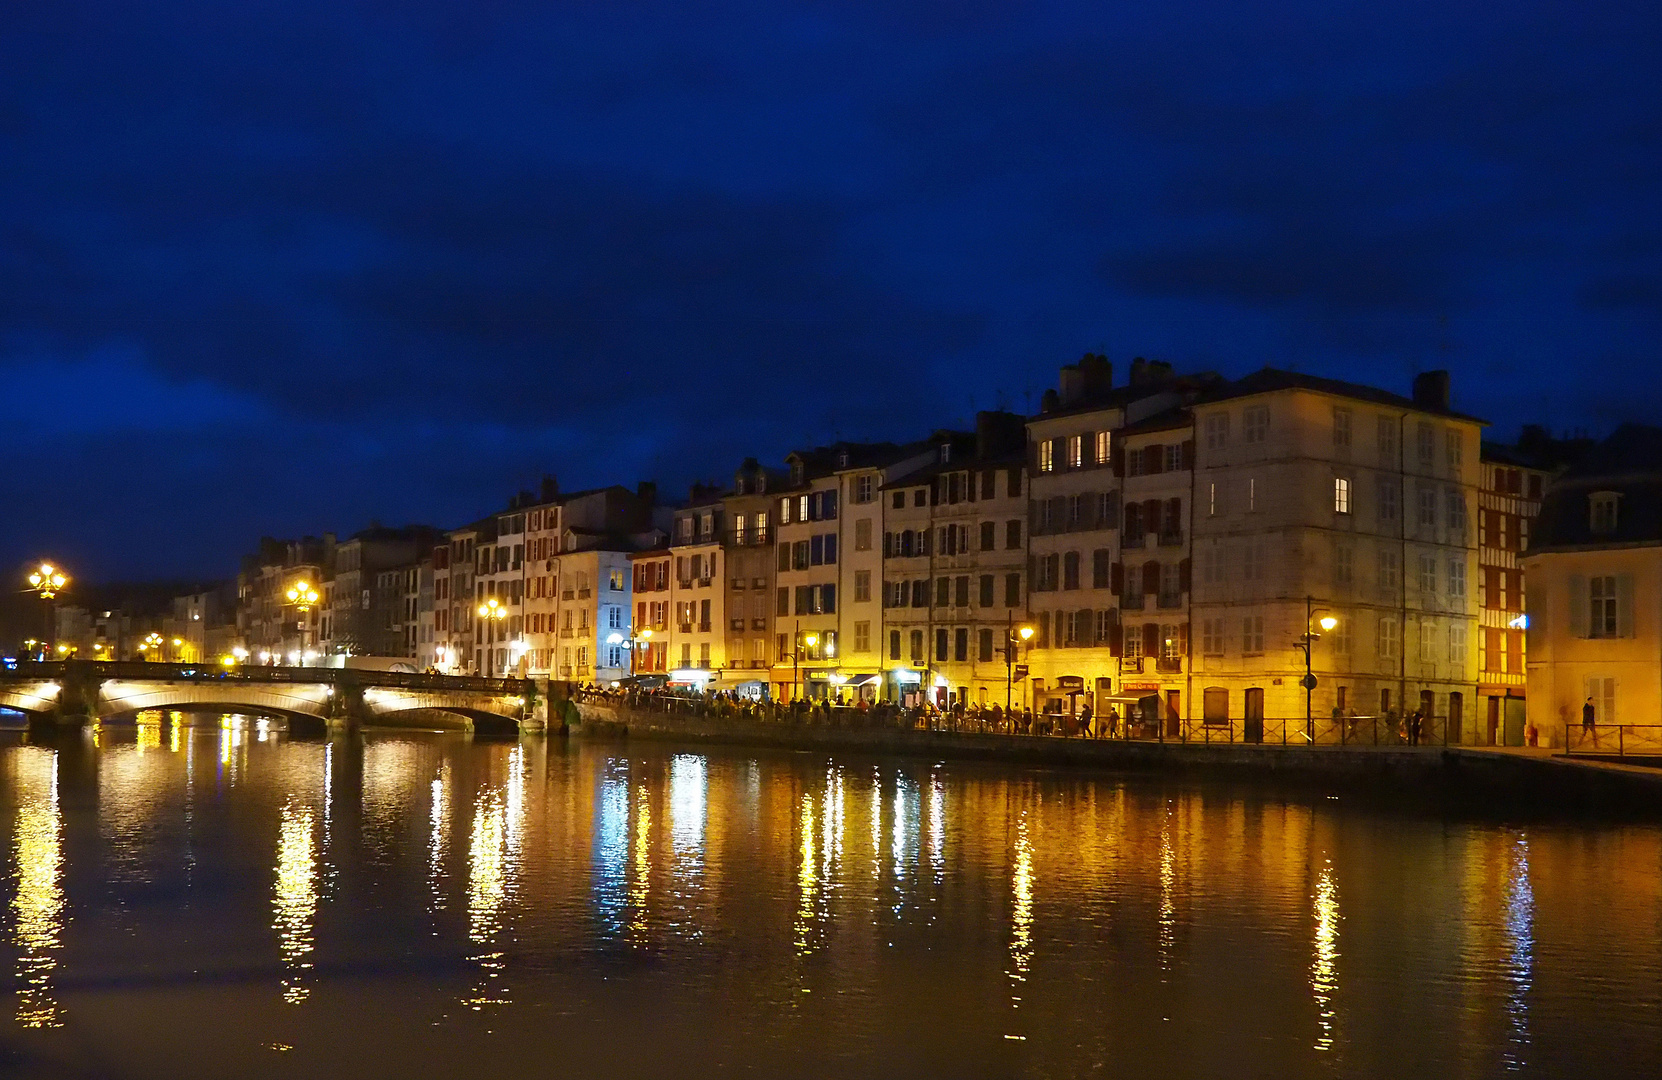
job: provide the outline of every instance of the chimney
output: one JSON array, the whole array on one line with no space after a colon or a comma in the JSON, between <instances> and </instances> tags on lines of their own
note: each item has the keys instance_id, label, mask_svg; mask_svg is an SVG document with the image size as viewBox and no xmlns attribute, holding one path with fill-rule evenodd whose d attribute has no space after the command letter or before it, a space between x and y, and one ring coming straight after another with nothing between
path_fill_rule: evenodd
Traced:
<instances>
[{"instance_id":1,"label":"chimney","mask_svg":"<svg viewBox=\"0 0 1662 1080\"><path fill-rule=\"evenodd\" d=\"M1071 405L1077 403L1083 396L1085 382L1083 374L1078 365L1063 365L1060 370L1060 400L1063 405Z\"/></svg>"},{"instance_id":2,"label":"chimney","mask_svg":"<svg viewBox=\"0 0 1662 1080\"><path fill-rule=\"evenodd\" d=\"M637 495L640 500L649 506L655 505L656 497L656 483L651 481L640 481L637 485Z\"/></svg>"},{"instance_id":3,"label":"chimney","mask_svg":"<svg viewBox=\"0 0 1662 1080\"><path fill-rule=\"evenodd\" d=\"M1021 452L1025 444L1025 424L1022 418L1005 411L983 411L977 413L975 454L978 459L989 460Z\"/></svg>"},{"instance_id":4,"label":"chimney","mask_svg":"<svg viewBox=\"0 0 1662 1080\"><path fill-rule=\"evenodd\" d=\"M1112 389L1112 365L1105 355L1087 353L1078 364L1084 383L1084 393L1088 398L1104 395Z\"/></svg>"},{"instance_id":5,"label":"chimney","mask_svg":"<svg viewBox=\"0 0 1662 1080\"><path fill-rule=\"evenodd\" d=\"M1056 390L1052 389L1046 389L1041 397L1040 412L1047 413L1056 411L1060 406L1059 397Z\"/></svg>"},{"instance_id":6,"label":"chimney","mask_svg":"<svg viewBox=\"0 0 1662 1080\"><path fill-rule=\"evenodd\" d=\"M1415 404L1423 408L1435 410L1446 411L1450 410L1450 379L1449 372L1445 370L1435 370L1422 373L1416 376L1413 382L1412 397Z\"/></svg>"},{"instance_id":7,"label":"chimney","mask_svg":"<svg viewBox=\"0 0 1662 1080\"><path fill-rule=\"evenodd\" d=\"M544 475L541 480L540 491L540 502L552 502L559 496L559 490L556 478L551 475Z\"/></svg>"},{"instance_id":8,"label":"chimney","mask_svg":"<svg viewBox=\"0 0 1662 1080\"><path fill-rule=\"evenodd\" d=\"M1143 386L1148 380L1148 361L1142 357L1135 357L1131 363L1129 378L1129 384L1134 387Z\"/></svg>"}]
</instances>

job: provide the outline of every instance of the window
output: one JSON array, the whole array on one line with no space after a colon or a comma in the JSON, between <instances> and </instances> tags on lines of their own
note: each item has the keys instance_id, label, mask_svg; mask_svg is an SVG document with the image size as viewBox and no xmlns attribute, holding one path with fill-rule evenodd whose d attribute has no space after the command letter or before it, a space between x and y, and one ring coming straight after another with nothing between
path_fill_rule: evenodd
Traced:
<instances>
[{"instance_id":1,"label":"window","mask_svg":"<svg viewBox=\"0 0 1662 1080\"><path fill-rule=\"evenodd\" d=\"M1099 431L1094 433L1094 463L1100 466L1108 464L1110 460L1111 446L1110 432L1106 431Z\"/></svg>"},{"instance_id":2,"label":"window","mask_svg":"<svg viewBox=\"0 0 1662 1080\"><path fill-rule=\"evenodd\" d=\"M898 661L901 659L901 632L898 630L891 630L889 634L889 660Z\"/></svg>"},{"instance_id":3,"label":"window","mask_svg":"<svg viewBox=\"0 0 1662 1080\"><path fill-rule=\"evenodd\" d=\"M1420 620L1419 625L1419 662L1424 663L1431 663L1435 661L1435 650L1436 628L1435 623L1430 620Z\"/></svg>"},{"instance_id":4,"label":"window","mask_svg":"<svg viewBox=\"0 0 1662 1080\"><path fill-rule=\"evenodd\" d=\"M1229 417L1227 413L1219 413L1207 416L1204 425L1206 448L1210 450L1221 450L1227 445L1229 430Z\"/></svg>"},{"instance_id":5,"label":"window","mask_svg":"<svg viewBox=\"0 0 1662 1080\"><path fill-rule=\"evenodd\" d=\"M786 525L791 524L793 519L792 515L794 500L788 496L781 499L780 508L780 525Z\"/></svg>"},{"instance_id":6,"label":"window","mask_svg":"<svg viewBox=\"0 0 1662 1080\"><path fill-rule=\"evenodd\" d=\"M1353 551L1349 545L1340 543L1335 545L1333 553L1333 578L1335 586L1349 587L1353 582Z\"/></svg>"},{"instance_id":7,"label":"window","mask_svg":"<svg viewBox=\"0 0 1662 1080\"><path fill-rule=\"evenodd\" d=\"M1250 540L1243 545L1240 563L1242 581L1254 581L1260 578L1262 569L1261 564L1261 553L1258 541Z\"/></svg>"},{"instance_id":8,"label":"window","mask_svg":"<svg viewBox=\"0 0 1662 1080\"><path fill-rule=\"evenodd\" d=\"M1103 548L1099 548L1092 551L1092 581L1091 588L1096 589L1105 589L1111 587L1111 550Z\"/></svg>"},{"instance_id":9,"label":"window","mask_svg":"<svg viewBox=\"0 0 1662 1080\"><path fill-rule=\"evenodd\" d=\"M1449 429L1446 433L1446 450L1447 464L1450 470L1456 472L1463 466L1463 440L1461 432L1455 429Z\"/></svg>"},{"instance_id":10,"label":"window","mask_svg":"<svg viewBox=\"0 0 1662 1080\"><path fill-rule=\"evenodd\" d=\"M1618 612L1617 583L1615 576L1608 575L1589 578L1589 607L1588 638L1613 638L1618 636L1619 618Z\"/></svg>"},{"instance_id":11,"label":"window","mask_svg":"<svg viewBox=\"0 0 1662 1080\"><path fill-rule=\"evenodd\" d=\"M983 628L978 631L978 659L983 662L991 661L993 657L993 633L991 629Z\"/></svg>"},{"instance_id":12,"label":"window","mask_svg":"<svg viewBox=\"0 0 1662 1080\"><path fill-rule=\"evenodd\" d=\"M1353 414L1349 408L1335 407L1333 411L1333 442L1335 449L1348 452L1352 445L1352 424Z\"/></svg>"},{"instance_id":13,"label":"window","mask_svg":"<svg viewBox=\"0 0 1662 1080\"><path fill-rule=\"evenodd\" d=\"M766 510L755 514L755 543L764 544L768 542L768 515Z\"/></svg>"},{"instance_id":14,"label":"window","mask_svg":"<svg viewBox=\"0 0 1662 1080\"><path fill-rule=\"evenodd\" d=\"M994 606L995 600L995 579L993 575L988 574L979 576L978 591L978 606L985 608Z\"/></svg>"},{"instance_id":15,"label":"window","mask_svg":"<svg viewBox=\"0 0 1662 1080\"><path fill-rule=\"evenodd\" d=\"M1394 468L1398 465L1397 447L1398 421L1392 416L1380 416L1377 420L1377 442L1379 465Z\"/></svg>"},{"instance_id":16,"label":"window","mask_svg":"<svg viewBox=\"0 0 1662 1080\"><path fill-rule=\"evenodd\" d=\"M1259 405L1246 408L1243 417L1243 441L1247 443L1261 443L1266 441L1270 420L1270 411L1268 405Z\"/></svg>"},{"instance_id":17,"label":"window","mask_svg":"<svg viewBox=\"0 0 1662 1080\"><path fill-rule=\"evenodd\" d=\"M913 489L912 498L912 503L913 507L924 507L927 503L927 495L928 489L922 488Z\"/></svg>"},{"instance_id":18,"label":"window","mask_svg":"<svg viewBox=\"0 0 1662 1080\"><path fill-rule=\"evenodd\" d=\"M954 605L960 607L968 607L970 602L970 579L968 575L962 575L954 578Z\"/></svg>"},{"instance_id":19,"label":"window","mask_svg":"<svg viewBox=\"0 0 1662 1080\"><path fill-rule=\"evenodd\" d=\"M968 628L957 628L954 632L953 639L953 660L960 662L968 660L969 643Z\"/></svg>"},{"instance_id":20,"label":"window","mask_svg":"<svg viewBox=\"0 0 1662 1080\"><path fill-rule=\"evenodd\" d=\"M857 621L854 625L854 652L864 653L870 651L870 621Z\"/></svg>"},{"instance_id":21,"label":"window","mask_svg":"<svg viewBox=\"0 0 1662 1080\"><path fill-rule=\"evenodd\" d=\"M1007 550L1019 550L1022 545L1022 522L1018 519L1013 519L1006 522L1006 535L1005 546Z\"/></svg>"},{"instance_id":22,"label":"window","mask_svg":"<svg viewBox=\"0 0 1662 1080\"><path fill-rule=\"evenodd\" d=\"M1070 551L1064 554L1062 589L1067 590L1077 590L1080 586L1080 553L1076 551Z\"/></svg>"},{"instance_id":23,"label":"window","mask_svg":"<svg viewBox=\"0 0 1662 1080\"><path fill-rule=\"evenodd\" d=\"M1448 629L1448 650L1450 663L1457 665L1464 665L1467 661L1467 628L1463 625L1451 624Z\"/></svg>"},{"instance_id":24,"label":"window","mask_svg":"<svg viewBox=\"0 0 1662 1080\"><path fill-rule=\"evenodd\" d=\"M934 606L943 608L949 606L951 591L951 579L947 577L936 578L935 601Z\"/></svg>"},{"instance_id":25,"label":"window","mask_svg":"<svg viewBox=\"0 0 1662 1080\"><path fill-rule=\"evenodd\" d=\"M1436 492L1433 488L1422 486L1416 489L1418 510L1417 519L1418 525L1425 528L1434 528L1436 524Z\"/></svg>"},{"instance_id":26,"label":"window","mask_svg":"<svg viewBox=\"0 0 1662 1080\"><path fill-rule=\"evenodd\" d=\"M864 504L872 502L874 495L874 478L870 473L856 477L853 502Z\"/></svg>"},{"instance_id":27,"label":"window","mask_svg":"<svg viewBox=\"0 0 1662 1080\"><path fill-rule=\"evenodd\" d=\"M1466 599L1466 562L1464 558L1456 558L1449 561L1447 573L1447 591L1452 606L1463 607Z\"/></svg>"},{"instance_id":28,"label":"window","mask_svg":"<svg viewBox=\"0 0 1662 1080\"><path fill-rule=\"evenodd\" d=\"M921 665L924 661L924 632L920 629L914 629L909 633L910 658L914 666Z\"/></svg>"},{"instance_id":29,"label":"window","mask_svg":"<svg viewBox=\"0 0 1662 1080\"><path fill-rule=\"evenodd\" d=\"M1598 492L1590 496L1590 530L1596 534L1605 534L1614 532L1617 528L1618 516L1618 494L1610 492Z\"/></svg>"},{"instance_id":30,"label":"window","mask_svg":"<svg viewBox=\"0 0 1662 1080\"><path fill-rule=\"evenodd\" d=\"M1349 619L1339 618L1330 634L1331 647L1334 653L1341 656L1349 656L1352 648L1351 623Z\"/></svg>"},{"instance_id":31,"label":"window","mask_svg":"<svg viewBox=\"0 0 1662 1080\"><path fill-rule=\"evenodd\" d=\"M1054 471L1053 444L1051 440L1043 440L1038 443L1038 471L1042 473L1049 473Z\"/></svg>"},{"instance_id":32,"label":"window","mask_svg":"<svg viewBox=\"0 0 1662 1080\"><path fill-rule=\"evenodd\" d=\"M1021 603L1021 576L1019 572L1005 575L1005 606L1012 607L1018 607Z\"/></svg>"},{"instance_id":33,"label":"window","mask_svg":"<svg viewBox=\"0 0 1662 1080\"><path fill-rule=\"evenodd\" d=\"M1242 632L1242 650L1244 654L1262 654L1264 650L1264 623L1262 614L1243 617Z\"/></svg>"},{"instance_id":34,"label":"window","mask_svg":"<svg viewBox=\"0 0 1662 1080\"><path fill-rule=\"evenodd\" d=\"M901 491L896 491L892 493L891 503L893 509L903 509L905 506L905 492Z\"/></svg>"},{"instance_id":35,"label":"window","mask_svg":"<svg viewBox=\"0 0 1662 1080\"><path fill-rule=\"evenodd\" d=\"M1376 503L1378 523L1396 522L1399 514L1399 489L1396 477L1380 476L1377 480Z\"/></svg>"},{"instance_id":36,"label":"window","mask_svg":"<svg viewBox=\"0 0 1662 1080\"><path fill-rule=\"evenodd\" d=\"M1256 482L1255 478L1248 478L1247 483L1247 500L1246 511L1251 512L1256 512Z\"/></svg>"},{"instance_id":37,"label":"window","mask_svg":"<svg viewBox=\"0 0 1662 1080\"><path fill-rule=\"evenodd\" d=\"M1447 525L1452 530L1464 531L1467 523L1467 509L1464 495L1458 488L1448 488L1445 493L1445 512Z\"/></svg>"},{"instance_id":38,"label":"window","mask_svg":"<svg viewBox=\"0 0 1662 1080\"><path fill-rule=\"evenodd\" d=\"M736 546L744 546L747 542L748 518L743 515L737 515L734 519L733 541Z\"/></svg>"},{"instance_id":39,"label":"window","mask_svg":"<svg viewBox=\"0 0 1662 1080\"><path fill-rule=\"evenodd\" d=\"M1223 634L1223 618L1207 618L1202 621L1202 654L1210 656L1220 656L1224 653Z\"/></svg>"},{"instance_id":40,"label":"window","mask_svg":"<svg viewBox=\"0 0 1662 1080\"><path fill-rule=\"evenodd\" d=\"M871 575L869 570L861 570L855 572L854 591L854 598L856 602L869 602L871 598Z\"/></svg>"},{"instance_id":41,"label":"window","mask_svg":"<svg viewBox=\"0 0 1662 1080\"><path fill-rule=\"evenodd\" d=\"M1182 449L1182 444L1169 444L1164 447L1164 471L1173 472L1183 470Z\"/></svg>"},{"instance_id":42,"label":"window","mask_svg":"<svg viewBox=\"0 0 1662 1080\"><path fill-rule=\"evenodd\" d=\"M777 592L776 614L780 616L785 616L790 614L790 591L788 587L778 587Z\"/></svg>"},{"instance_id":43,"label":"window","mask_svg":"<svg viewBox=\"0 0 1662 1080\"><path fill-rule=\"evenodd\" d=\"M1397 550L1382 549L1378 551L1377 568L1377 583L1381 592L1395 591L1399 583L1399 563Z\"/></svg>"},{"instance_id":44,"label":"window","mask_svg":"<svg viewBox=\"0 0 1662 1080\"><path fill-rule=\"evenodd\" d=\"M1382 661L1392 661L1398 659L1399 651L1398 626L1394 618L1383 617L1378 620L1376 641L1378 658Z\"/></svg>"},{"instance_id":45,"label":"window","mask_svg":"<svg viewBox=\"0 0 1662 1080\"><path fill-rule=\"evenodd\" d=\"M799 495L796 500L795 512L797 522L806 522L812 520L819 520L819 514L811 514L811 507L818 504L818 493Z\"/></svg>"},{"instance_id":46,"label":"window","mask_svg":"<svg viewBox=\"0 0 1662 1080\"><path fill-rule=\"evenodd\" d=\"M1348 478L1338 477L1333 481L1334 491L1334 513L1349 514L1351 510L1351 482Z\"/></svg>"},{"instance_id":47,"label":"window","mask_svg":"<svg viewBox=\"0 0 1662 1080\"><path fill-rule=\"evenodd\" d=\"M1421 593L1429 597L1433 596L1437 590L1437 561L1434 555L1421 554L1419 558L1419 586Z\"/></svg>"},{"instance_id":48,"label":"window","mask_svg":"<svg viewBox=\"0 0 1662 1080\"><path fill-rule=\"evenodd\" d=\"M1075 434L1067 439L1067 460L1069 468L1081 468L1084 463L1083 455L1084 451L1084 436Z\"/></svg>"},{"instance_id":49,"label":"window","mask_svg":"<svg viewBox=\"0 0 1662 1080\"><path fill-rule=\"evenodd\" d=\"M1215 481L1208 483L1207 487L1208 511L1208 517L1214 517L1219 514L1218 485Z\"/></svg>"},{"instance_id":50,"label":"window","mask_svg":"<svg viewBox=\"0 0 1662 1080\"><path fill-rule=\"evenodd\" d=\"M1169 663L1180 659L1179 634L1176 626L1172 624L1165 624L1160 627L1161 637L1161 659Z\"/></svg>"},{"instance_id":51,"label":"window","mask_svg":"<svg viewBox=\"0 0 1662 1080\"><path fill-rule=\"evenodd\" d=\"M1431 423L1424 421L1419 421L1416 428L1416 435L1417 457L1420 465L1428 470L1433 464L1435 459L1435 429Z\"/></svg>"},{"instance_id":52,"label":"window","mask_svg":"<svg viewBox=\"0 0 1662 1080\"><path fill-rule=\"evenodd\" d=\"M1143 654L1143 641L1142 634L1137 632L1137 626L1129 628L1130 632L1124 633L1122 649L1124 658L1129 661L1140 661Z\"/></svg>"}]
</instances>

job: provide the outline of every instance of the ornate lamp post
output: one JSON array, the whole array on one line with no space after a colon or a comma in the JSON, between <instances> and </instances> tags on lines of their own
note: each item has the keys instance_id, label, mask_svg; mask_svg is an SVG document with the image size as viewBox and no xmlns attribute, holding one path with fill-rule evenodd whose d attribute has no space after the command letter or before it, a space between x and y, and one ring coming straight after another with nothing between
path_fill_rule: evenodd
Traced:
<instances>
[{"instance_id":1,"label":"ornate lamp post","mask_svg":"<svg viewBox=\"0 0 1662 1080\"><path fill-rule=\"evenodd\" d=\"M151 662L162 662L162 649L164 642L162 636L156 632L152 632L142 639L138 647L145 660Z\"/></svg>"},{"instance_id":2,"label":"ornate lamp post","mask_svg":"<svg viewBox=\"0 0 1662 1080\"><path fill-rule=\"evenodd\" d=\"M42 562L36 570L29 575L28 581L31 588L40 598L44 604L46 623L46 634L43 644L42 659L49 659L52 652L52 644L55 638L54 600L56 596L66 585L69 579L60 569L49 563Z\"/></svg>"},{"instance_id":3,"label":"ornate lamp post","mask_svg":"<svg viewBox=\"0 0 1662 1080\"><path fill-rule=\"evenodd\" d=\"M801 631L799 622L793 637L793 673L792 696L794 700L799 695L800 673L800 660L803 649L813 650L819 643L819 636L811 631L805 634Z\"/></svg>"},{"instance_id":4,"label":"ornate lamp post","mask_svg":"<svg viewBox=\"0 0 1662 1080\"><path fill-rule=\"evenodd\" d=\"M1321 636L1313 629L1318 624L1322 631L1331 632L1338 624L1337 618L1323 609L1314 608L1312 597L1306 596L1306 632L1294 643L1304 654L1306 671L1302 684L1306 692L1306 731L1307 743L1313 745L1314 740L1312 704L1312 694L1317 682L1312 670L1312 646L1314 641ZM1322 615L1318 622L1314 620L1317 614Z\"/></svg>"},{"instance_id":5,"label":"ornate lamp post","mask_svg":"<svg viewBox=\"0 0 1662 1080\"><path fill-rule=\"evenodd\" d=\"M288 589L285 595L289 603L297 607L300 613L301 642L300 659L300 666L304 666L308 651L309 635L309 612L319 599L319 594L310 583L303 579Z\"/></svg>"},{"instance_id":6,"label":"ornate lamp post","mask_svg":"<svg viewBox=\"0 0 1662 1080\"><path fill-rule=\"evenodd\" d=\"M508 610L496 597L492 596L477 608L477 615L487 625L494 624L498 629L497 633L493 633L491 638L492 644L496 639L500 624L508 615ZM485 655L490 656L491 652L487 649Z\"/></svg>"},{"instance_id":7,"label":"ornate lamp post","mask_svg":"<svg viewBox=\"0 0 1662 1080\"><path fill-rule=\"evenodd\" d=\"M1013 671L1015 650L1019 644L1024 645L1032 639L1036 632L1033 626L1024 624L1018 628L1013 624L1013 611L1007 621L1006 643L1004 648L1007 670L1007 696L1005 713L1007 717L1012 707Z\"/></svg>"}]
</instances>

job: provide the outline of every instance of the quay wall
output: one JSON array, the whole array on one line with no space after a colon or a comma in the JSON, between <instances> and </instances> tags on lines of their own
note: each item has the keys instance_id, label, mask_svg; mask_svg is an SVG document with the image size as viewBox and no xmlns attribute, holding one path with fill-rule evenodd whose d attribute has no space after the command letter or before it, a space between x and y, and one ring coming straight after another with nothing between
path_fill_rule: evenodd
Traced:
<instances>
[{"instance_id":1,"label":"quay wall","mask_svg":"<svg viewBox=\"0 0 1662 1080\"><path fill-rule=\"evenodd\" d=\"M1400 791L1497 800L1535 808L1621 809L1662 817L1662 769L1473 747L1341 746L1288 747L1248 744L1129 741L765 722L669 713L583 703L575 733L590 740L627 739L691 742L794 750L927 756L942 759L994 761L1049 767L1077 767L1241 781L1264 779L1333 791Z\"/></svg>"}]
</instances>

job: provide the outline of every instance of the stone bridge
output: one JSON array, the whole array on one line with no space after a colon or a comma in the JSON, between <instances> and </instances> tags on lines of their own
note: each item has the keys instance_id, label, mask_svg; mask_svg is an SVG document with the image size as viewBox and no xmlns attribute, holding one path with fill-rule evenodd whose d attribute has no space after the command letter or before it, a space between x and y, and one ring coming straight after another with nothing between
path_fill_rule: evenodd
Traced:
<instances>
[{"instance_id":1,"label":"stone bridge","mask_svg":"<svg viewBox=\"0 0 1662 1080\"><path fill-rule=\"evenodd\" d=\"M540 731L546 727L547 698L532 681L325 668L242 667L72 660L42 663L19 663L14 670L0 670L0 706L26 714L33 721L75 724L98 720L130 719L145 710L244 712L281 717L297 733L385 724L417 724L436 713L450 714L478 732Z\"/></svg>"}]
</instances>

